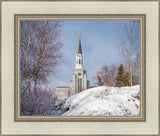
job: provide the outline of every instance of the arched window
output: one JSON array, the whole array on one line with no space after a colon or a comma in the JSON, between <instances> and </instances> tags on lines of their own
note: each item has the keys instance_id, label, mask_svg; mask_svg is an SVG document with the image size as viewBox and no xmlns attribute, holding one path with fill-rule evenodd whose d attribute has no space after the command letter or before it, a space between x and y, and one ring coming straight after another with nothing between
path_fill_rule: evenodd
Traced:
<instances>
[{"instance_id":1,"label":"arched window","mask_svg":"<svg viewBox=\"0 0 160 136\"><path fill-rule=\"evenodd\" d=\"M80 63L80 58L79 60L79 65Z\"/></svg>"},{"instance_id":2,"label":"arched window","mask_svg":"<svg viewBox=\"0 0 160 136\"><path fill-rule=\"evenodd\" d=\"M78 92L82 91L82 79L80 78L78 78Z\"/></svg>"},{"instance_id":3,"label":"arched window","mask_svg":"<svg viewBox=\"0 0 160 136\"><path fill-rule=\"evenodd\" d=\"M80 91L82 91L82 79L80 77Z\"/></svg>"}]
</instances>

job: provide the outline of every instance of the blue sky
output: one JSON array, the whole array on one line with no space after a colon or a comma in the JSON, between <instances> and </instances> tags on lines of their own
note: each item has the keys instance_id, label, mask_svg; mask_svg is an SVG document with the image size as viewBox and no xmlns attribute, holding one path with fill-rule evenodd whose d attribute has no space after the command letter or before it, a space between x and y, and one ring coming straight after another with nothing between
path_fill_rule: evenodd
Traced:
<instances>
[{"instance_id":1,"label":"blue sky","mask_svg":"<svg viewBox=\"0 0 160 136\"><path fill-rule=\"evenodd\" d=\"M61 40L63 44L63 48L61 50L63 57L62 63L57 67L57 72L56 76L50 78L52 82L56 83L58 87L59 86L69 86L69 83L72 79L72 74L75 67L76 54L77 52L79 39L78 34L80 31L81 35L81 41L82 49L84 60L84 67L87 71L87 75L89 82L90 80L91 85L93 85L95 81L94 82L93 77L97 70L101 68L104 64L108 65L115 64L113 63L119 64L123 62L123 60L119 53L120 37L122 34L122 25L128 21L109 21L104 20L100 21L101 20L93 21L79 21L75 20L77 21L61 21L62 26L61 29L61 33L60 40Z\"/></svg>"}]
</instances>

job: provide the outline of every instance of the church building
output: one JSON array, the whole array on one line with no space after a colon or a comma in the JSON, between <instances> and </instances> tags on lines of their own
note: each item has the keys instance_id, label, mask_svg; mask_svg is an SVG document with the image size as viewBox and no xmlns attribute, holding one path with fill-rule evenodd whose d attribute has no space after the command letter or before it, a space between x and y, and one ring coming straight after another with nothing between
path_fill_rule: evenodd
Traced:
<instances>
[{"instance_id":1,"label":"church building","mask_svg":"<svg viewBox=\"0 0 160 136\"><path fill-rule=\"evenodd\" d=\"M76 55L76 63L75 68L72 75L72 81L70 81L70 87L57 87L55 91L55 104L58 104L60 101L65 99L73 95L89 88L89 81L87 79L87 73L83 66L83 57L81 43L81 35L79 32L79 40L78 51Z\"/></svg>"}]
</instances>

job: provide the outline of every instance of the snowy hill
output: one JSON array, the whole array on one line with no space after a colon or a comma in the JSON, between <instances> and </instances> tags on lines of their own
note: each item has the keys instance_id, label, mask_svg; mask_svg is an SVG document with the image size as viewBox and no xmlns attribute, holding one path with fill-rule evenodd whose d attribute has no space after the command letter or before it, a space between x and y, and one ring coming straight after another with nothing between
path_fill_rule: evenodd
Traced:
<instances>
[{"instance_id":1,"label":"snowy hill","mask_svg":"<svg viewBox=\"0 0 160 136\"><path fill-rule=\"evenodd\" d=\"M120 87L122 88L116 87L112 87L104 86L92 88L81 92L72 96L67 99L65 104L65 108L70 109L61 116L78 116L76 115L84 116L93 115L98 116L96 115L103 116L107 115L114 116L118 115L121 116L138 116L139 114L139 107L140 103L139 98L140 100L140 94L139 89L140 91L140 86L138 85L130 87Z\"/></svg>"}]
</instances>

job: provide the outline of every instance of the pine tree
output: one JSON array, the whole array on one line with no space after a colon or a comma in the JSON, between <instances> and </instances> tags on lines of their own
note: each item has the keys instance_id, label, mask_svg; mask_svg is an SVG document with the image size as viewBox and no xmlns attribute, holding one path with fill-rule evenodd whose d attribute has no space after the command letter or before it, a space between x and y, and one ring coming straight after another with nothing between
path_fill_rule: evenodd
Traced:
<instances>
[{"instance_id":1,"label":"pine tree","mask_svg":"<svg viewBox=\"0 0 160 136\"><path fill-rule=\"evenodd\" d=\"M124 86L124 73L123 66L122 63L119 67L118 76L117 74L116 81L116 85L114 86L120 87Z\"/></svg>"},{"instance_id":2,"label":"pine tree","mask_svg":"<svg viewBox=\"0 0 160 136\"><path fill-rule=\"evenodd\" d=\"M102 80L99 75L97 75L98 85L98 86L102 86L103 84Z\"/></svg>"},{"instance_id":3,"label":"pine tree","mask_svg":"<svg viewBox=\"0 0 160 136\"><path fill-rule=\"evenodd\" d=\"M127 72L124 77L124 86L130 86L130 74Z\"/></svg>"}]
</instances>

